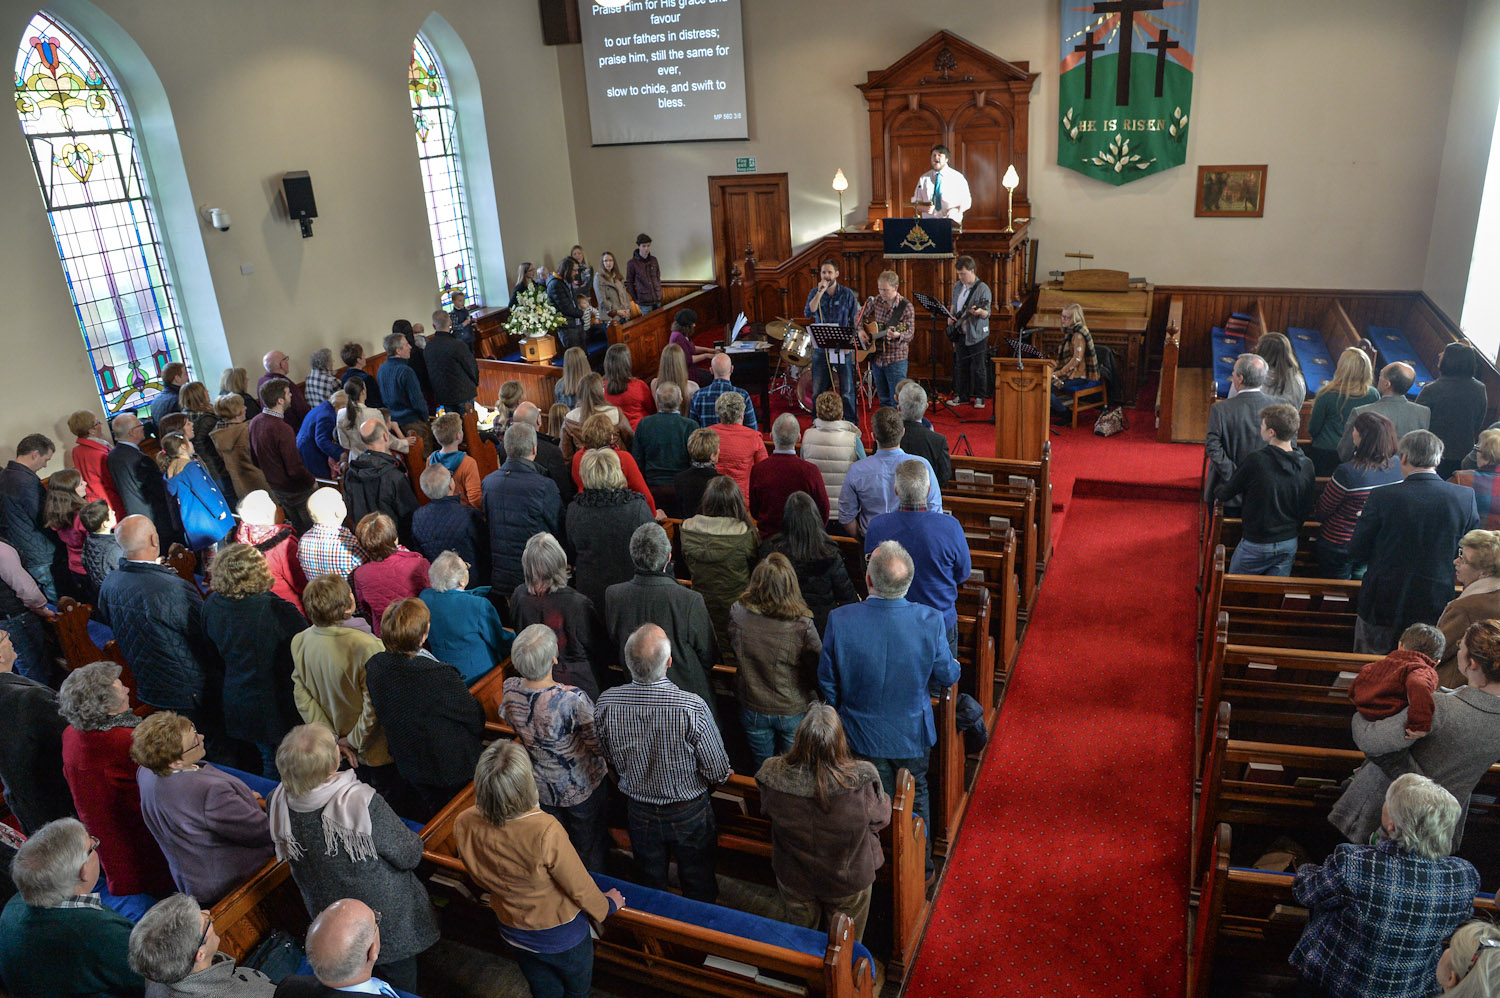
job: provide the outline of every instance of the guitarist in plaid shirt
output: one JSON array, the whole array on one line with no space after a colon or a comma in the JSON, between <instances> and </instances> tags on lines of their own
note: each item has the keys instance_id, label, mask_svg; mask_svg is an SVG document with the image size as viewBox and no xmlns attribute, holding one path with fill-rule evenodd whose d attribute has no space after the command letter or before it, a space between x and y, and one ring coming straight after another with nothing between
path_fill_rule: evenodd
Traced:
<instances>
[{"instance_id":1,"label":"guitarist in plaid shirt","mask_svg":"<svg viewBox=\"0 0 1500 998\"><path fill-rule=\"evenodd\" d=\"M876 351L872 366L874 383L881 407L895 407L895 386L907 377L910 344L915 332L912 305L898 291L900 278L896 271L886 270L879 275L877 284L878 294L867 301L856 324L862 327L859 331L860 345L866 352L873 347Z\"/></svg>"}]
</instances>

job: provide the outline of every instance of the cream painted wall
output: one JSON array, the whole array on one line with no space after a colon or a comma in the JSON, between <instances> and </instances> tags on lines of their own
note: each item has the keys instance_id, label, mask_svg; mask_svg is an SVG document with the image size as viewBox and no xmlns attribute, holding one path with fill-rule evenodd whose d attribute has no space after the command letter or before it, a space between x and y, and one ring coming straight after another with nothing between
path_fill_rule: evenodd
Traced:
<instances>
[{"instance_id":1,"label":"cream painted wall","mask_svg":"<svg viewBox=\"0 0 1500 998\"><path fill-rule=\"evenodd\" d=\"M1063 267L1065 250L1093 251L1096 266L1125 269L1163 283L1391 288L1421 287L1441 148L1465 8L1462 0L1414 4L1401 0L1267 0L1255 4L1203 2L1199 8L1198 65L1187 166L1116 189L1056 166L1056 44L1058 21L1056 0L961 0L937 5L887 0L822 0L811 10L790 0L754 0L744 5L750 141L590 149L580 46L558 52L580 230L591 254L604 247L627 253L639 227L652 233L667 277L705 278L713 274L705 176L733 172L735 156L755 155L760 171L789 173L793 244L802 245L839 224L830 179L840 166L852 183L846 197L851 223L862 220L870 189L866 106L854 86L943 27L1041 74L1032 96L1031 193L1042 271ZM1191 210L1198 163L1269 163L1266 215L1262 220L1195 219Z\"/></svg>"},{"instance_id":2,"label":"cream painted wall","mask_svg":"<svg viewBox=\"0 0 1500 998\"><path fill-rule=\"evenodd\" d=\"M434 307L431 247L405 89L411 37L434 8L424 0L382 0L381 4L284 0L98 0L98 6L139 45L159 76L171 105L193 201L230 210L234 223L227 234L199 226L233 362L258 373L261 354L276 346L293 356L293 376L303 376L310 351L356 338L375 348L395 316L423 319ZM436 8L457 30L474 58L483 97L505 257L517 260L534 247L572 244L576 213L569 185L554 182L569 152L560 130L536 125L562 118L554 53L542 45L537 7L528 0L450 0ZM11 254L0 287L20 347L0 373L0 457L8 457L20 435L42 428L64 441L66 413L98 404L24 141L15 126L0 132L0 186L11 192L0 209L9 242L33 251ZM279 204L279 175L295 168L310 170L320 211L313 238L304 241ZM19 42L31 9L8 3L0 17L0 37ZM497 268L487 290L497 303L509 300L509 280ZM197 372L216 389L219 370Z\"/></svg>"},{"instance_id":3,"label":"cream painted wall","mask_svg":"<svg viewBox=\"0 0 1500 998\"><path fill-rule=\"evenodd\" d=\"M1478 214L1491 151L1497 107L1500 97L1500 0L1471 0L1464 25L1444 143L1441 149L1441 175L1432 216L1431 234L1422 288L1456 323L1461 315L1468 281Z\"/></svg>"}]
</instances>

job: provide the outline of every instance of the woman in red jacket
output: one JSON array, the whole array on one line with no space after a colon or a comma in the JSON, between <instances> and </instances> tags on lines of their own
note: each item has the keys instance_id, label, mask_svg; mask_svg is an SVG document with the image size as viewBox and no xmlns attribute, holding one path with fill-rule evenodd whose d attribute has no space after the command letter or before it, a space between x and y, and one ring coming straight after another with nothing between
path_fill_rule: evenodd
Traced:
<instances>
[{"instance_id":1,"label":"woman in red jacket","mask_svg":"<svg viewBox=\"0 0 1500 998\"><path fill-rule=\"evenodd\" d=\"M430 564L425 557L400 545L394 521L384 513L369 513L356 524L356 537L367 554L367 561L352 571L349 580L359 613L370 621L375 636L379 638L382 618L387 607L403 599L419 597L421 592L430 586L429 574Z\"/></svg>"},{"instance_id":2,"label":"woman in red jacket","mask_svg":"<svg viewBox=\"0 0 1500 998\"><path fill-rule=\"evenodd\" d=\"M103 422L93 411L77 411L70 416L67 425L77 438L71 456L72 466L83 475L87 501L106 500L119 518L127 515L106 464L111 445L102 436L105 430Z\"/></svg>"},{"instance_id":3,"label":"woman in red jacket","mask_svg":"<svg viewBox=\"0 0 1500 998\"><path fill-rule=\"evenodd\" d=\"M116 896L147 894L162 897L175 891L168 864L142 818L135 764L130 757L133 731L140 719L130 711L129 692L120 680L121 666L107 662L97 662L71 672L59 690L59 711L69 723L62 736L63 769L79 818L99 843L97 850L109 892Z\"/></svg>"}]
</instances>

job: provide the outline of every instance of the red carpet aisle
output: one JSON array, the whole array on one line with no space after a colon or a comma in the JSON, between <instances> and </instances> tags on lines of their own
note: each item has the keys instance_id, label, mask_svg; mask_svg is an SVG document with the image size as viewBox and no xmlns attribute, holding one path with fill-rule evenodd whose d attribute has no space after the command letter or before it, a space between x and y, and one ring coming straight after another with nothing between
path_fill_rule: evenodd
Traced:
<instances>
[{"instance_id":1,"label":"red carpet aisle","mask_svg":"<svg viewBox=\"0 0 1500 998\"><path fill-rule=\"evenodd\" d=\"M1115 487L1111 498L1073 498L1010 689L926 938L905 994L919 998L972 996L1165 995L1182 992L1185 960L1186 881L1192 721L1196 508L1191 502L1131 501L1129 487ZM1118 448L1150 461L1152 444Z\"/></svg>"}]
</instances>

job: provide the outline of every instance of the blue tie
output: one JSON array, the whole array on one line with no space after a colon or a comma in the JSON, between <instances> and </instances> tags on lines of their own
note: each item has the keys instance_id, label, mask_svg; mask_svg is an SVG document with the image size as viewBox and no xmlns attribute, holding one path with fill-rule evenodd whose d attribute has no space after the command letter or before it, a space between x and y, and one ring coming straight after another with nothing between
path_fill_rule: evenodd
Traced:
<instances>
[{"instance_id":1,"label":"blue tie","mask_svg":"<svg viewBox=\"0 0 1500 998\"><path fill-rule=\"evenodd\" d=\"M941 210L941 174L935 171L933 185L933 210L935 214Z\"/></svg>"}]
</instances>

